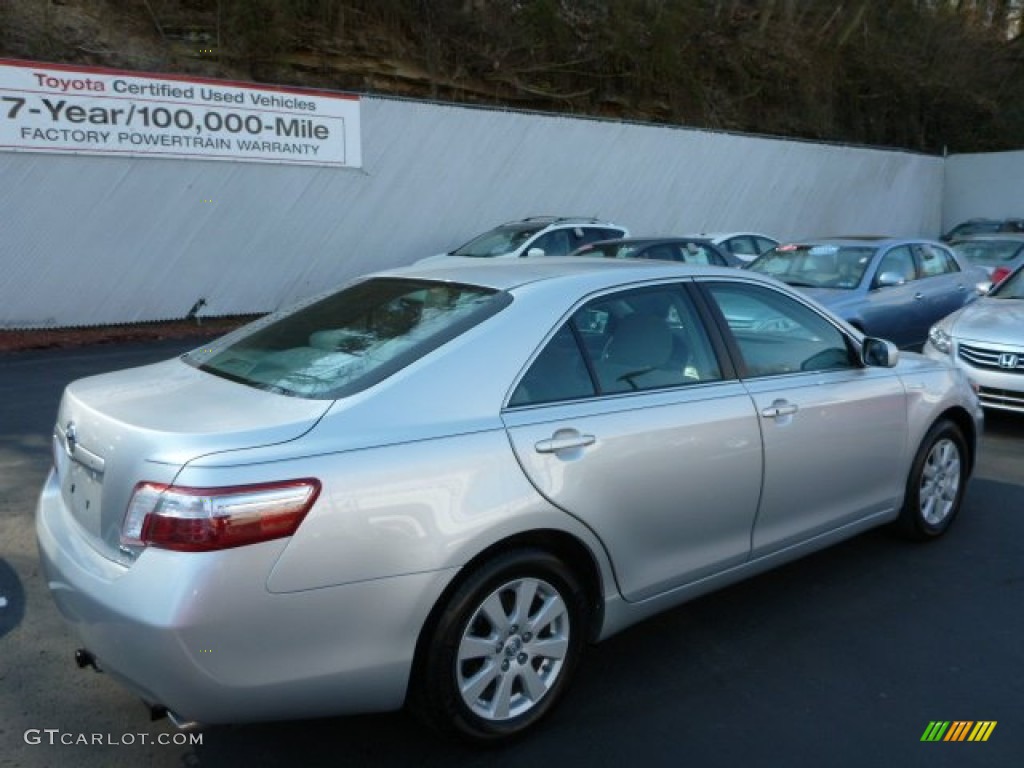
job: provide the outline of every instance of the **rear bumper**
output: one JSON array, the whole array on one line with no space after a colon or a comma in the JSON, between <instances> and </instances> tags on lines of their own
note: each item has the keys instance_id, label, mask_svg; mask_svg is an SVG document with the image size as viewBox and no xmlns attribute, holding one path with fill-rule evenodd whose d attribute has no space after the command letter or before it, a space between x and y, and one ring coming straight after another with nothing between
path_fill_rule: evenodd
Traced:
<instances>
[{"instance_id":1,"label":"rear bumper","mask_svg":"<svg viewBox=\"0 0 1024 768\"><path fill-rule=\"evenodd\" d=\"M207 724L300 718L397 709L403 704L418 635L428 613L453 575L455 569L383 579L287 594L269 593L266 580L287 539L212 553L179 553L149 548L130 568L110 561L88 545L64 505L52 472L41 493L36 514L37 537L45 576L56 604L103 669L149 703L164 706L181 718Z\"/></svg>"}]
</instances>

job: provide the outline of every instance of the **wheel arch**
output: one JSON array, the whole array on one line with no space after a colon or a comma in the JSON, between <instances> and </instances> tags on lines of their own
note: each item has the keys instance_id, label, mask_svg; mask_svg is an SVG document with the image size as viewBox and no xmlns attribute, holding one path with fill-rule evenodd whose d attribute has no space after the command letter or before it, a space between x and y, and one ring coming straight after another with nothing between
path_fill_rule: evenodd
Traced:
<instances>
[{"instance_id":1,"label":"wheel arch","mask_svg":"<svg viewBox=\"0 0 1024 768\"><path fill-rule=\"evenodd\" d=\"M946 410L935 420L937 422L945 418L955 424L960 430L967 444L968 456L968 475L973 472L976 459L978 437L975 422L967 411L963 408L954 406Z\"/></svg>"},{"instance_id":2,"label":"wheel arch","mask_svg":"<svg viewBox=\"0 0 1024 768\"><path fill-rule=\"evenodd\" d=\"M421 628L417 639L410 678L410 684L421 675L426 659L426 649L448 602L452 596L483 563L503 553L520 549L533 549L546 552L559 558L579 578L585 592L589 612L586 630L587 640L593 642L599 637L603 619L604 607L601 571L597 560L585 544L569 533L553 529L538 529L517 534L497 542L483 550L465 564L447 586L435 602Z\"/></svg>"}]
</instances>

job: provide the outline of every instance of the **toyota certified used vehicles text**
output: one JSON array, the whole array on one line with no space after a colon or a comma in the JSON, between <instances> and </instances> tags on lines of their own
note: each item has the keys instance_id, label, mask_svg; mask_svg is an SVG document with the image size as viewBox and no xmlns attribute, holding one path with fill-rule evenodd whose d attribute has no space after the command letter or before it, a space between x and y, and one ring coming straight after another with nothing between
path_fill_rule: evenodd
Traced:
<instances>
[{"instance_id":1,"label":"toyota certified used vehicles text","mask_svg":"<svg viewBox=\"0 0 1024 768\"><path fill-rule=\"evenodd\" d=\"M963 260L942 244L924 240L885 238L845 238L803 242L782 245L762 255L749 265L748 270L773 276L811 296L862 332L893 341L901 348L921 349L932 323L976 299L989 279L986 271Z\"/></svg>"},{"instance_id":2,"label":"toyota certified used vehicles text","mask_svg":"<svg viewBox=\"0 0 1024 768\"><path fill-rule=\"evenodd\" d=\"M982 405L987 408L1024 413L1024 265L1018 265L1015 271L978 301L942 319L930 329L929 339L924 349L925 354L935 359L952 361L963 370L977 387Z\"/></svg>"},{"instance_id":3,"label":"toyota certified used vehicles text","mask_svg":"<svg viewBox=\"0 0 1024 768\"><path fill-rule=\"evenodd\" d=\"M80 638L79 659L96 663L153 707L169 710L177 722L222 723L383 711L407 706L435 725L478 740L498 740L529 729L559 701L578 666L584 646L681 602L882 524L893 523L914 539L932 539L946 532L961 507L983 418L978 400L961 370L863 335L778 281L740 270L660 262L572 257L507 261L444 260L360 278L339 290L259 321L177 359L72 382L62 395L53 436L54 464L39 498L36 529L43 567L54 599Z\"/></svg>"}]
</instances>

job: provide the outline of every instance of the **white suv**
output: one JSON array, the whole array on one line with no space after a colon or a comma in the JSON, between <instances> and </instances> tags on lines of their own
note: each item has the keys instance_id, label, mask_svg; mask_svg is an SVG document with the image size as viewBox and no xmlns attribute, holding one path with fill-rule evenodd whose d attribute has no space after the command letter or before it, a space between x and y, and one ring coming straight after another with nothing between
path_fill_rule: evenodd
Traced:
<instances>
[{"instance_id":1,"label":"white suv","mask_svg":"<svg viewBox=\"0 0 1024 768\"><path fill-rule=\"evenodd\" d=\"M626 227L592 218L576 217L536 216L502 224L478 236L456 249L440 256L458 256L482 258L513 258L531 256L556 256L567 255L581 246L592 242L626 237L630 234Z\"/></svg>"}]
</instances>

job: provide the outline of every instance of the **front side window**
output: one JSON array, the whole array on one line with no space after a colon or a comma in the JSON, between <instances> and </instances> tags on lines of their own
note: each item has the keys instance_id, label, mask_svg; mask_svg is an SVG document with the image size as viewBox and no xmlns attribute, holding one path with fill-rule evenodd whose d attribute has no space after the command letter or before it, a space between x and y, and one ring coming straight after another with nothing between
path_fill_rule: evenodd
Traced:
<instances>
[{"instance_id":1,"label":"front side window","mask_svg":"<svg viewBox=\"0 0 1024 768\"><path fill-rule=\"evenodd\" d=\"M879 264L875 280L875 287L879 286L879 278L884 274L894 275L904 282L910 282L918 278L912 253L909 246L898 246L885 253Z\"/></svg>"},{"instance_id":2,"label":"front side window","mask_svg":"<svg viewBox=\"0 0 1024 768\"><path fill-rule=\"evenodd\" d=\"M537 238L534 242L530 243L528 251L538 248L543 250L545 256L564 256L574 250L573 244L569 230L561 229L557 229L546 233Z\"/></svg>"},{"instance_id":3,"label":"front side window","mask_svg":"<svg viewBox=\"0 0 1024 768\"><path fill-rule=\"evenodd\" d=\"M590 396L651 390L717 380L721 378L721 372L706 332L686 294L676 286L660 286L618 292L595 298L576 311L548 343L530 366L509 401L510 406L537 404Z\"/></svg>"},{"instance_id":4,"label":"front side window","mask_svg":"<svg viewBox=\"0 0 1024 768\"><path fill-rule=\"evenodd\" d=\"M334 294L245 327L200 350L191 351L182 359L202 370L247 385L292 396L319 399L334 399L357 392L378 382L490 316L511 302L509 294L481 287L429 281L392 278L371 278L351 285Z\"/></svg>"},{"instance_id":5,"label":"front side window","mask_svg":"<svg viewBox=\"0 0 1024 768\"><path fill-rule=\"evenodd\" d=\"M858 367L857 361L847 344L846 337L828 320L805 305L788 296L766 287L737 283L715 283L708 286L709 293L724 316L743 361L747 377L755 377Z\"/></svg>"}]
</instances>

